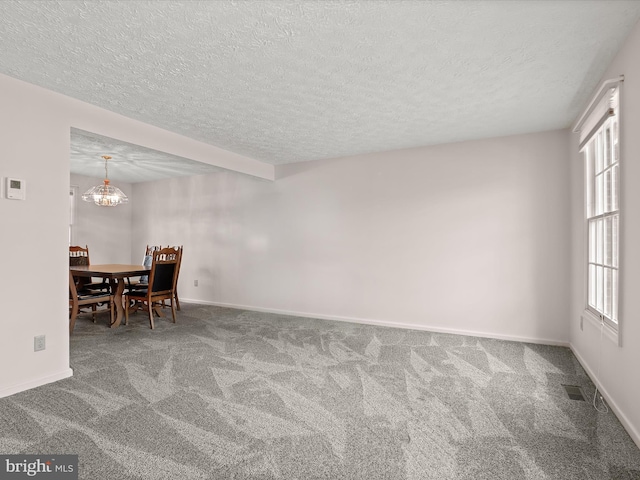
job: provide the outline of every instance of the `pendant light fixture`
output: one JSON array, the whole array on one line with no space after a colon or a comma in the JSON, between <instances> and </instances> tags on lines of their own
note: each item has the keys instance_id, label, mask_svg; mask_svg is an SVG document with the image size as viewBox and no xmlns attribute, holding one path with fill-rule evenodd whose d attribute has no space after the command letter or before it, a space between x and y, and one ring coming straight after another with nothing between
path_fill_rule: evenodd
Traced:
<instances>
[{"instance_id":1,"label":"pendant light fixture","mask_svg":"<svg viewBox=\"0 0 640 480\"><path fill-rule=\"evenodd\" d=\"M101 156L105 161L105 178L103 184L95 186L90 189L82 195L83 201L92 202L99 206L116 206L123 203L128 203L128 198L120 189L111 185L108 176L108 170L107 161L113 157L106 155Z\"/></svg>"}]
</instances>

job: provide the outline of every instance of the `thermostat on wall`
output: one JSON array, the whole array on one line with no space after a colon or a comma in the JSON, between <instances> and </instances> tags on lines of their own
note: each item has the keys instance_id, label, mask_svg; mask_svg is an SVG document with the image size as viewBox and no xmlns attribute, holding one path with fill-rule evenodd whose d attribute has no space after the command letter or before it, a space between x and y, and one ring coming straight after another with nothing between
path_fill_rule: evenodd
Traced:
<instances>
[{"instance_id":1,"label":"thermostat on wall","mask_svg":"<svg viewBox=\"0 0 640 480\"><path fill-rule=\"evenodd\" d=\"M24 200L26 193L26 182L20 179L10 178L6 177L6 183L5 190L7 199L11 199Z\"/></svg>"}]
</instances>

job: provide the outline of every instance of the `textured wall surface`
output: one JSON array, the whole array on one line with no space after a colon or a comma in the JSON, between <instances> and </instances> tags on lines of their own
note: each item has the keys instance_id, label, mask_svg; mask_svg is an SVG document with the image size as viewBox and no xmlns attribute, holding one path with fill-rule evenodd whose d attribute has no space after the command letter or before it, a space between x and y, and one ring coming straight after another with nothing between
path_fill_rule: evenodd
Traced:
<instances>
[{"instance_id":1,"label":"textured wall surface","mask_svg":"<svg viewBox=\"0 0 640 480\"><path fill-rule=\"evenodd\" d=\"M567 127L577 114L640 13L640 2L634 1L358 1L344 2L324 1L172 2L138 1L116 2L0 1L0 72L65 94L142 121L254 158L276 164Z\"/></svg>"}]
</instances>

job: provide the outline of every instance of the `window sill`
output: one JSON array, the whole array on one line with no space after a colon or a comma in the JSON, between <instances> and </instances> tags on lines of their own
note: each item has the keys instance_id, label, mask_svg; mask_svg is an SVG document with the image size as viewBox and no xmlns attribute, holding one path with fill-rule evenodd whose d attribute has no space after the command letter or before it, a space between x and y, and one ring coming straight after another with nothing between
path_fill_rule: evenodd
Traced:
<instances>
[{"instance_id":1,"label":"window sill","mask_svg":"<svg viewBox=\"0 0 640 480\"><path fill-rule=\"evenodd\" d=\"M602 336L606 338L615 344L619 347L622 347L622 341L618 325L618 330L614 329L607 324L603 322L596 316L588 310L584 310L581 316L582 321L587 321L591 324L597 329L602 329Z\"/></svg>"}]
</instances>

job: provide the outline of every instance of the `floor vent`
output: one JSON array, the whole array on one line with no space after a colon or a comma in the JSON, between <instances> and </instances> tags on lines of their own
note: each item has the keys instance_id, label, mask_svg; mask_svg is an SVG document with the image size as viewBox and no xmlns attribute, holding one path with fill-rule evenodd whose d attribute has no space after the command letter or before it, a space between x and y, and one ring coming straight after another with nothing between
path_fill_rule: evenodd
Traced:
<instances>
[{"instance_id":1,"label":"floor vent","mask_svg":"<svg viewBox=\"0 0 640 480\"><path fill-rule=\"evenodd\" d=\"M569 399L574 400L581 401L585 401L584 393L583 392L581 387L572 385L564 385L565 384L561 385L563 386L569 398Z\"/></svg>"}]
</instances>

